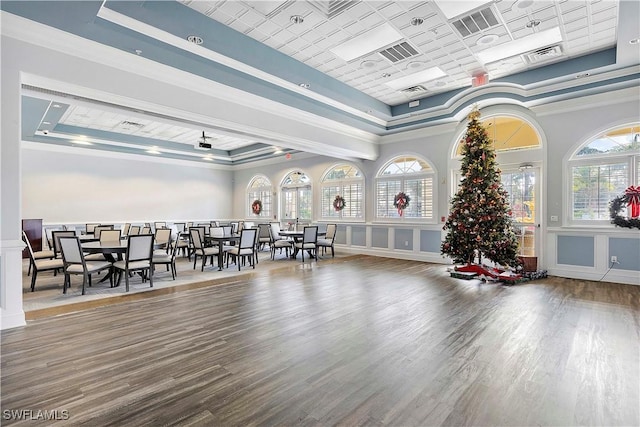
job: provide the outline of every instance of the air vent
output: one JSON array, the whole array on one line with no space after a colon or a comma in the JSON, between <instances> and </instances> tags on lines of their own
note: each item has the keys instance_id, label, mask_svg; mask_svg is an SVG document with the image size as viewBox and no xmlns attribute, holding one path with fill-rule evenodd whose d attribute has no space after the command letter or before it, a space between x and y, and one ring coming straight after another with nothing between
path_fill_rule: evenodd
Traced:
<instances>
[{"instance_id":1,"label":"air vent","mask_svg":"<svg viewBox=\"0 0 640 427\"><path fill-rule=\"evenodd\" d=\"M396 63L401 61L415 56L420 53L407 42L403 42L383 50L378 53L392 63Z\"/></svg>"},{"instance_id":2,"label":"air vent","mask_svg":"<svg viewBox=\"0 0 640 427\"><path fill-rule=\"evenodd\" d=\"M545 61L562 56L562 51L560 45L556 45L544 48L533 51L524 55L529 63L537 63Z\"/></svg>"},{"instance_id":3,"label":"air vent","mask_svg":"<svg viewBox=\"0 0 640 427\"><path fill-rule=\"evenodd\" d=\"M428 91L425 87L420 85L416 85L408 88L403 89L399 92L401 92L405 94L412 95L425 93Z\"/></svg>"},{"instance_id":4,"label":"air vent","mask_svg":"<svg viewBox=\"0 0 640 427\"><path fill-rule=\"evenodd\" d=\"M126 127L136 127L140 128L144 126L143 124L135 122L129 121L124 121L120 124Z\"/></svg>"},{"instance_id":5,"label":"air vent","mask_svg":"<svg viewBox=\"0 0 640 427\"><path fill-rule=\"evenodd\" d=\"M358 3L358 0L331 0L327 1L319 0L310 0L307 2L313 6L323 14L326 18L331 19L333 18L345 10Z\"/></svg>"},{"instance_id":6,"label":"air vent","mask_svg":"<svg viewBox=\"0 0 640 427\"><path fill-rule=\"evenodd\" d=\"M480 32L481 31L492 27L498 25L498 21L490 7L488 8L482 9L451 22L451 23L463 38Z\"/></svg>"}]
</instances>

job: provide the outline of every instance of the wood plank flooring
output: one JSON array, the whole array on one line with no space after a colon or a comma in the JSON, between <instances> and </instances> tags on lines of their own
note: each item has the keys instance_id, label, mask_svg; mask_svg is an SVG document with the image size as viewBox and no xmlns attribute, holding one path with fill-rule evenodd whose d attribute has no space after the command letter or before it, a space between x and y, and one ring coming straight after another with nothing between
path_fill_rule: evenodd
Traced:
<instances>
[{"instance_id":1,"label":"wood plank flooring","mask_svg":"<svg viewBox=\"0 0 640 427\"><path fill-rule=\"evenodd\" d=\"M640 287L555 278L508 286L449 278L443 265L361 256L328 263L311 263L297 269L276 269L224 285L188 290L29 322L27 327L2 332L1 385L2 425L97 425L101 426L178 425L250 426L255 425L370 425L381 426L470 425L640 425ZM9 410L67 411L68 420L35 422L6 419Z\"/></svg>"}]
</instances>

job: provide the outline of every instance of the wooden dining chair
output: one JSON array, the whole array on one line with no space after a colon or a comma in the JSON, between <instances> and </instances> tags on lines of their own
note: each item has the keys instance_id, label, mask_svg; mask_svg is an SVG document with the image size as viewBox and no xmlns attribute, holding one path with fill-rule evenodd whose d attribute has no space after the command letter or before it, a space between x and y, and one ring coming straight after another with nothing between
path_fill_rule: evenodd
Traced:
<instances>
[{"instance_id":1,"label":"wooden dining chair","mask_svg":"<svg viewBox=\"0 0 640 427\"><path fill-rule=\"evenodd\" d=\"M63 268L63 260L55 258L53 259L35 259L34 252L30 243L25 233L23 233L23 241L27 246L29 254L33 269L32 275L31 286L31 291L34 293L37 274L42 271L54 271L54 276L58 272L56 271Z\"/></svg>"},{"instance_id":2,"label":"wooden dining chair","mask_svg":"<svg viewBox=\"0 0 640 427\"><path fill-rule=\"evenodd\" d=\"M238 267L239 272L241 268L240 263L241 259L249 259L250 265L255 269L256 262L255 258L256 250L257 229L253 228L243 228L240 234L240 240L238 245L230 249L227 253L228 256L227 261L227 269L229 262L229 258L233 258Z\"/></svg>"},{"instance_id":3,"label":"wooden dining chair","mask_svg":"<svg viewBox=\"0 0 640 427\"><path fill-rule=\"evenodd\" d=\"M114 263L113 266L118 272L118 276L117 283L120 283L122 275L125 274L126 288L127 293L129 290L129 277L131 272L141 272L142 282L144 283L148 277L150 283L150 287L153 287L153 267L152 263L153 251L153 234L140 234L142 235L130 236L127 243L127 249L125 255L125 259Z\"/></svg>"},{"instance_id":4,"label":"wooden dining chair","mask_svg":"<svg viewBox=\"0 0 640 427\"><path fill-rule=\"evenodd\" d=\"M139 226L134 226L132 225L129 230L128 236L135 235L139 235L140 233L141 227Z\"/></svg>"},{"instance_id":5,"label":"wooden dining chair","mask_svg":"<svg viewBox=\"0 0 640 427\"><path fill-rule=\"evenodd\" d=\"M75 237L75 231L54 230L52 233L53 249L55 258L61 258L61 252L59 240L62 237Z\"/></svg>"},{"instance_id":6,"label":"wooden dining chair","mask_svg":"<svg viewBox=\"0 0 640 427\"><path fill-rule=\"evenodd\" d=\"M202 257L201 271L204 271L204 267L206 264L206 259L209 258L212 266L214 263L214 256L217 256L219 253L219 247L217 246L206 247L204 243L204 232L202 227L192 227L190 230L190 235L192 246L192 253L194 257L194 262L193 269L197 268L196 267L198 257Z\"/></svg>"},{"instance_id":7,"label":"wooden dining chair","mask_svg":"<svg viewBox=\"0 0 640 427\"><path fill-rule=\"evenodd\" d=\"M82 291L82 295L85 295L85 285L91 286L91 275L107 269L112 270L112 263L105 260L99 261L87 261L82 251L80 239L77 237L62 237L59 239L62 252L64 277L63 293L66 294L67 288L71 286L70 275L83 275ZM109 276L111 286L113 286L113 276Z\"/></svg>"},{"instance_id":8,"label":"wooden dining chair","mask_svg":"<svg viewBox=\"0 0 640 427\"><path fill-rule=\"evenodd\" d=\"M168 255L171 245L171 229L167 228L160 228L156 229L154 237L155 243L160 249L155 250L153 254L159 254L163 252Z\"/></svg>"},{"instance_id":9,"label":"wooden dining chair","mask_svg":"<svg viewBox=\"0 0 640 427\"><path fill-rule=\"evenodd\" d=\"M327 248L331 249L332 259L335 255L334 250L334 245L335 237L337 229L337 224L327 224L326 233L325 237L317 239L317 244L318 248L322 248L323 254L325 253Z\"/></svg>"},{"instance_id":10,"label":"wooden dining chair","mask_svg":"<svg viewBox=\"0 0 640 427\"><path fill-rule=\"evenodd\" d=\"M55 252L52 250L44 250L40 251L33 251L33 260L54 259L55 257ZM33 262L30 256L30 260L28 268L28 272L27 276L31 275L31 270L33 266ZM27 240L28 238L25 232L23 230L22 232L22 236L23 240Z\"/></svg>"},{"instance_id":11,"label":"wooden dining chair","mask_svg":"<svg viewBox=\"0 0 640 427\"><path fill-rule=\"evenodd\" d=\"M87 223L85 226L85 234L93 234L96 227L100 225L99 223Z\"/></svg>"},{"instance_id":12,"label":"wooden dining chair","mask_svg":"<svg viewBox=\"0 0 640 427\"><path fill-rule=\"evenodd\" d=\"M317 242L318 226L305 226L303 230L303 236L302 241L298 242L294 245L297 250L302 252L302 262L304 262L304 254L306 250L317 260Z\"/></svg>"},{"instance_id":13,"label":"wooden dining chair","mask_svg":"<svg viewBox=\"0 0 640 427\"><path fill-rule=\"evenodd\" d=\"M169 246L171 249L169 253L154 251L152 258L152 262L155 272L155 265L166 265L168 271L170 267L173 281L177 276L176 261L176 257L180 247L177 245L171 243L171 235L169 241Z\"/></svg>"},{"instance_id":14,"label":"wooden dining chair","mask_svg":"<svg viewBox=\"0 0 640 427\"><path fill-rule=\"evenodd\" d=\"M293 247L293 240L287 239L283 239L279 234L280 230L279 223L272 223L268 225L270 226L269 231L271 241L270 243L271 259L274 260L275 258L275 253L277 249L280 249L280 253L282 253L282 249L285 249L287 259L289 256L289 252Z\"/></svg>"}]
</instances>

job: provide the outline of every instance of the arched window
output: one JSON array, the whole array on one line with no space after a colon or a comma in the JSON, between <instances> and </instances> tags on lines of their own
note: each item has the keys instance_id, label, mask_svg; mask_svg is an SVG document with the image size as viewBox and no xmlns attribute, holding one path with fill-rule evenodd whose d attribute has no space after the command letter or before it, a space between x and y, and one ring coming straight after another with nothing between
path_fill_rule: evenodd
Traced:
<instances>
[{"instance_id":1,"label":"arched window","mask_svg":"<svg viewBox=\"0 0 640 427\"><path fill-rule=\"evenodd\" d=\"M518 117L514 116L498 115L500 116L489 117L481 121L482 126L487 130L487 133L493 144L493 147L496 152L536 148L540 147L540 138L538 133L530 123ZM461 156L462 145L461 141L457 144L456 155Z\"/></svg>"},{"instance_id":2,"label":"arched window","mask_svg":"<svg viewBox=\"0 0 640 427\"><path fill-rule=\"evenodd\" d=\"M283 179L281 189L282 195L281 218L288 219L310 221L312 220L312 194L311 181L306 174L300 171L292 171Z\"/></svg>"},{"instance_id":3,"label":"arched window","mask_svg":"<svg viewBox=\"0 0 640 427\"><path fill-rule=\"evenodd\" d=\"M410 197L410 202L402 215L407 218L430 220L434 218L434 193L435 171L425 160L415 156L400 156L391 160L381 168L376 177L376 217L380 219L400 218L398 211L393 205L395 195L402 191Z\"/></svg>"},{"instance_id":4,"label":"arched window","mask_svg":"<svg viewBox=\"0 0 640 427\"><path fill-rule=\"evenodd\" d=\"M640 185L640 123L634 123L611 129L587 141L576 150L569 160L570 180L570 214L573 221L609 220L609 202L617 196L621 195L629 185Z\"/></svg>"},{"instance_id":5,"label":"arched window","mask_svg":"<svg viewBox=\"0 0 640 427\"><path fill-rule=\"evenodd\" d=\"M321 182L321 217L324 219L364 219L364 177L361 171L356 167L346 164L340 164L333 167L326 172ZM337 212L334 208L333 203L337 194L345 199L345 206L343 210Z\"/></svg>"},{"instance_id":6,"label":"arched window","mask_svg":"<svg viewBox=\"0 0 640 427\"><path fill-rule=\"evenodd\" d=\"M256 200L260 200L262 203L262 213L259 215L270 219L273 214L273 190L271 181L266 177L262 175L256 175L249 183L247 191L247 217L252 217L254 215L251 209L252 203Z\"/></svg>"}]
</instances>

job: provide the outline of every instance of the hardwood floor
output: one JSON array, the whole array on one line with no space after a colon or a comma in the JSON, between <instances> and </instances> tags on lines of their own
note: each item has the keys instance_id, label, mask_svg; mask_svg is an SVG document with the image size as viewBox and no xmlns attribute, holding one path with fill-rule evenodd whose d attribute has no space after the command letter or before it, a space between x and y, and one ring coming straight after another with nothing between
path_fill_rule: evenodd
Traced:
<instances>
[{"instance_id":1,"label":"hardwood floor","mask_svg":"<svg viewBox=\"0 0 640 427\"><path fill-rule=\"evenodd\" d=\"M443 265L361 256L328 263L310 263L301 268L272 270L227 284L189 290L29 322L27 327L2 332L1 385L3 424L32 425L32 421L7 420L11 410L53 411L67 411L68 419L40 425L205 425L228 426L267 425L378 425L407 426L442 425L640 425L640 287L555 278L508 286L449 278Z\"/></svg>"}]
</instances>

